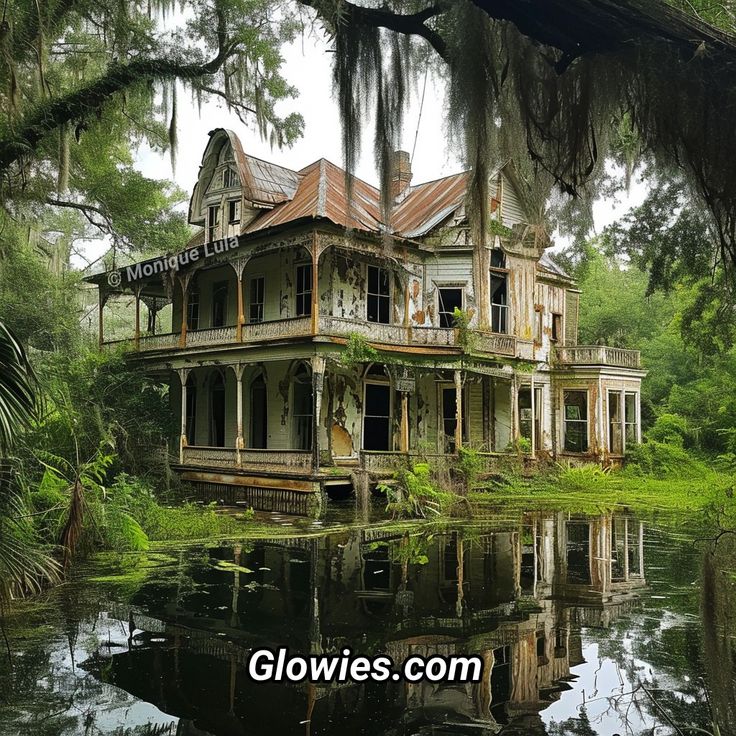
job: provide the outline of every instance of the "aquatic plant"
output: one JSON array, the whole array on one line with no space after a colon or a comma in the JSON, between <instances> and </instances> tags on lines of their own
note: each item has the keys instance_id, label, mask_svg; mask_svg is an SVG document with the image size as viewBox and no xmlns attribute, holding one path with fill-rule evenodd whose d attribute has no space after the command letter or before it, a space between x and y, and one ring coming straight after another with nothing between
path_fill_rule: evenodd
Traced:
<instances>
[{"instance_id":1,"label":"aquatic plant","mask_svg":"<svg viewBox=\"0 0 736 736\"><path fill-rule=\"evenodd\" d=\"M452 506L456 503L458 498L455 494L443 490L433 481L430 466L426 463L415 463L411 469L403 468L396 471L392 483L379 484L378 490L386 495L387 501L386 510L390 512L394 518L410 517L425 518L432 515L437 516L447 513Z\"/></svg>"}]
</instances>

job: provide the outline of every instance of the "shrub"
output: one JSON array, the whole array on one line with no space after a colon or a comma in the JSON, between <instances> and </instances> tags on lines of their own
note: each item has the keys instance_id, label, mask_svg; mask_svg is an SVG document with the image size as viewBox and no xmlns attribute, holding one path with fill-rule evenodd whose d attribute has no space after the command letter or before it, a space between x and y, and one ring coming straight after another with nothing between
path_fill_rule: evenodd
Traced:
<instances>
[{"instance_id":1,"label":"shrub","mask_svg":"<svg viewBox=\"0 0 736 736\"><path fill-rule=\"evenodd\" d=\"M418 517L425 518L431 514L440 515L446 513L455 502L457 497L452 493L442 490L432 482L430 467L428 463L417 463L411 469L400 469L394 475L394 484L382 484L378 486L378 490L386 495L387 499L386 509L391 512L394 517Z\"/></svg>"},{"instance_id":2,"label":"shrub","mask_svg":"<svg viewBox=\"0 0 736 736\"><path fill-rule=\"evenodd\" d=\"M596 464L586 464L581 466L561 465L558 480L561 486L568 490L580 491L589 490L598 486L603 482L607 480L609 476L609 470L603 468Z\"/></svg>"},{"instance_id":3,"label":"shrub","mask_svg":"<svg viewBox=\"0 0 736 736\"><path fill-rule=\"evenodd\" d=\"M460 447L458 454L458 458L454 469L462 481L465 491L470 491L476 483L478 477L483 470L483 461L478 451L472 448Z\"/></svg>"},{"instance_id":4,"label":"shrub","mask_svg":"<svg viewBox=\"0 0 736 736\"><path fill-rule=\"evenodd\" d=\"M635 474L650 475L661 478L675 475L681 477L700 475L706 470L702 464L694 458L680 445L649 440L641 444L636 445L627 452L627 462L626 471Z\"/></svg>"},{"instance_id":5,"label":"shrub","mask_svg":"<svg viewBox=\"0 0 736 736\"><path fill-rule=\"evenodd\" d=\"M690 440L691 433L686 418L676 414L663 414L657 418L654 424L647 432L647 438L652 441L682 447Z\"/></svg>"}]
</instances>

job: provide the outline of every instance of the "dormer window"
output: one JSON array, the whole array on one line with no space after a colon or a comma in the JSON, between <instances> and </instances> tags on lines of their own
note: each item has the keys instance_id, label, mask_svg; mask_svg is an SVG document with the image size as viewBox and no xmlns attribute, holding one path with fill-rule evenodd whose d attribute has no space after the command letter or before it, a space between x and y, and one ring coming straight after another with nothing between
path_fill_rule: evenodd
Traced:
<instances>
[{"instance_id":1,"label":"dormer window","mask_svg":"<svg viewBox=\"0 0 736 736\"><path fill-rule=\"evenodd\" d=\"M240 186L240 180L238 175L233 169L228 167L224 169L223 174L223 188L234 188Z\"/></svg>"}]
</instances>

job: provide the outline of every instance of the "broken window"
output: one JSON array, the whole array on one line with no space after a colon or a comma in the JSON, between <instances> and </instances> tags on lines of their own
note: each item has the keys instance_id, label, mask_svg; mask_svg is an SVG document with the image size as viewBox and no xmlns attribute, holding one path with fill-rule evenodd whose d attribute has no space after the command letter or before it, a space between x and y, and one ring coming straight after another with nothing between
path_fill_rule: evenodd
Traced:
<instances>
[{"instance_id":1,"label":"broken window","mask_svg":"<svg viewBox=\"0 0 736 736\"><path fill-rule=\"evenodd\" d=\"M491 328L493 332L505 334L508 332L508 324L509 320L508 313L509 309L508 302L508 271L506 267L505 254L499 249L493 249L491 253L490 289L491 295Z\"/></svg>"},{"instance_id":2,"label":"broken window","mask_svg":"<svg viewBox=\"0 0 736 736\"><path fill-rule=\"evenodd\" d=\"M210 439L209 444L213 447L225 447L225 383L223 375L217 370L212 377L210 389Z\"/></svg>"},{"instance_id":3,"label":"broken window","mask_svg":"<svg viewBox=\"0 0 736 736\"><path fill-rule=\"evenodd\" d=\"M638 443L638 428L636 399L637 394L618 391L608 391L609 447L609 451L614 454L624 454L627 446Z\"/></svg>"},{"instance_id":4,"label":"broken window","mask_svg":"<svg viewBox=\"0 0 736 736\"><path fill-rule=\"evenodd\" d=\"M541 405L542 401L541 392L541 387L535 387L534 404L532 408L532 392L531 387L528 388L520 388L518 396L519 424L520 435L531 443L532 439L532 426L534 429L534 436L535 450L539 450L541 446Z\"/></svg>"},{"instance_id":5,"label":"broken window","mask_svg":"<svg viewBox=\"0 0 736 736\"><path fill-rule=\"evenodd\" d=\"M312 268L312 264L297 265L296 274L296 316L310 316L312 303L312 281L313 277Z\"/></svg>"},{"instance_id":6,"label":"broken window","mask_svg":"<svg viewBox=\"0 0 736 736\"><path fill-rule=\"evenodd\" d=\"M371 451L387 451L391 449L391 430L390 426L391 406L391 391L389 383L380 383L366 382L364 392L363 449Z\"/></svg>"},{"instance_id":7,"label":"broken window","mask_svg":"<svg viewBox=\"0 0 736 736\"><path fill-rule=\"evenodd\" d=\"M455 435L457 424L457 402L456 389L454 385L441 387L442 422L444 443L442 451L446 453L454 453L456 450L456 439ZM463 411L463 424L462 431L464 441L468 438L467 412ZM461 389L461 404L465 398L465 393Z\"/></svg>"},{"instance_id":8,"label":"broken window","mask_svg":"<svg viewBox=\"0 0 736 736\"><path fill-rule=\"evenodd\" d=\"M265 277L259 276L257 277L252 277L249 282L249 323L258 323L263 322L264 318Z\"/></svg>"},{"instance_id":9,"label":"broken window","mask_svg":"<svg viewBox=\"0 0 736 736\"><path fill-rule=\"evenodd\" d=\"M211 327L220 327L225 326L226 322L227 310L228 282L216 282L213 287L211 322Z\"/></svg>"},{"instance_id":10,"label":"broken window","mask_svg":"<svg viewBox=\"0 0 736 736\"><path fill-rule=\"evenodd\" d=\"M588 401L587 390L565 390L563 404L564 412L564 451L582 453L588 451Z\"/></svg>"},{"instance_id":11,"label":"broken window","mask_svg":"<svg viewBox=\"0 0 736 736\"><path fill-rule=\"evenodd\" d=\"M638 442L637 398L636 393L625 393L624 412L625 434L626 445L632 445Z\"/></svg>"},{"instance_id":12,"label":"broken window","mask_svg":"<svg viewBox=\"0 0 736 736\"><path fill-rule=\"evenodd\" d=\"M187 328L191 330L197 330L199 327L200 295L198 290L194 290L188 295L187 306Z\"/></svg>"},{"instance_id":13,"label":"broken window","mask_svg":"<svg viewBox=\"0 0 736 736\"><path fill-rule=\"evenodd\" d=\"M292 398L293 402L294 444L295 449L307 451L312 449L313 407L312 379L310 373L304 364L301 364L294 377Z\"/></svg>"},{"instance_id":14,"label":"broken window","mask_svg":"<svg viewBox=\"0 0 736 736\"><path fill-rule=\"evenodd\" d=\"M256 449L267 449L267 396L265 379L261 372L252 381L250 387L250 399L249 408L251 413L249 447Z\"/></svg>"},{"instance_id":15,"label":"broken window","mask_svg":"<svg viewBox=\"0 0 736 736\"><path fill-rule=\"evenodd\" d=\"M208 206L207 231L207 236L208 242L212 242L216 240L218 236L219 223L220 219L220 209L219 205Z\"/></svg>"},{"instance_id":16,"label":"broken window","mask_svg":"<svg viewBox=\"0 0 736 736\"><path fill-rule=\"evenodd\" d=\"M238 174L232 169L228 167L224 169L223 174L223 188L232 188L240 186L240 180Z\"/></svg>"},{"instance_id":17,"label":"broken window","mask_svg":"<svg viewBox=\"0 0 736 736\"><path fill-rule=\"evenodd\" d=\"M463 310L463 289L455 287L440 287L438 290L438 304L439 326L442 328L452 328L455 324L455 309Z\"/></svg>"},{"instance_id":18,"label":"broken window","mask_svg":"<svg viewBox=\"0 0 736 736\"><path fill-rule=\"evenodd\" d=\"M240 200L230 200L228 203L228 220L229 224L235 224L239 223L241 218L240 213L241 204Z\"/></svg>"},{"instance_id":19,"label":"broken window","mask_svg":"<svg viewBox=\"0 0 736 736\"><path fill-rule=\"evenodd\" d=\"M367 320L373 322L385 324L390 324L390 285L389 272L385 269L374 266L368 266L367 273Z\"/></svg>"}]
</instances>

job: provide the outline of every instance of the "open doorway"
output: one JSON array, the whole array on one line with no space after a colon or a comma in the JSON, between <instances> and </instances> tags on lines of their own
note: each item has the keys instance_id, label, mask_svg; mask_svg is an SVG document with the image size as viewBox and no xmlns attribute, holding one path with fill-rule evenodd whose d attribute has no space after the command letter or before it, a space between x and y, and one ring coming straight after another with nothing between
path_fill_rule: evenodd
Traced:
<instances>
[{"instance_id":1,"label":"open doorway","mask_svg":"<svg viewBox=\"0 0 736 736\"><path fill-rule=\"evenodd\" d=\"M223 375L220 371L216 371L212 377L210 388L210 446L215 447L225 447L225 383Z\"/></svg>"},{"instance_id":2,"label":"open doorway","mask_svg":"<svg viewBox=\"0 0 736 736\"><path fill-rule=\"evenodd\" d=\"M249 405L251 414L250 429L250 441L249 446L254 449L267 449L267 394L266 385L263 373L259 373L252 381L250 387L250 400Z\"/></svg>"}]
</instances>

